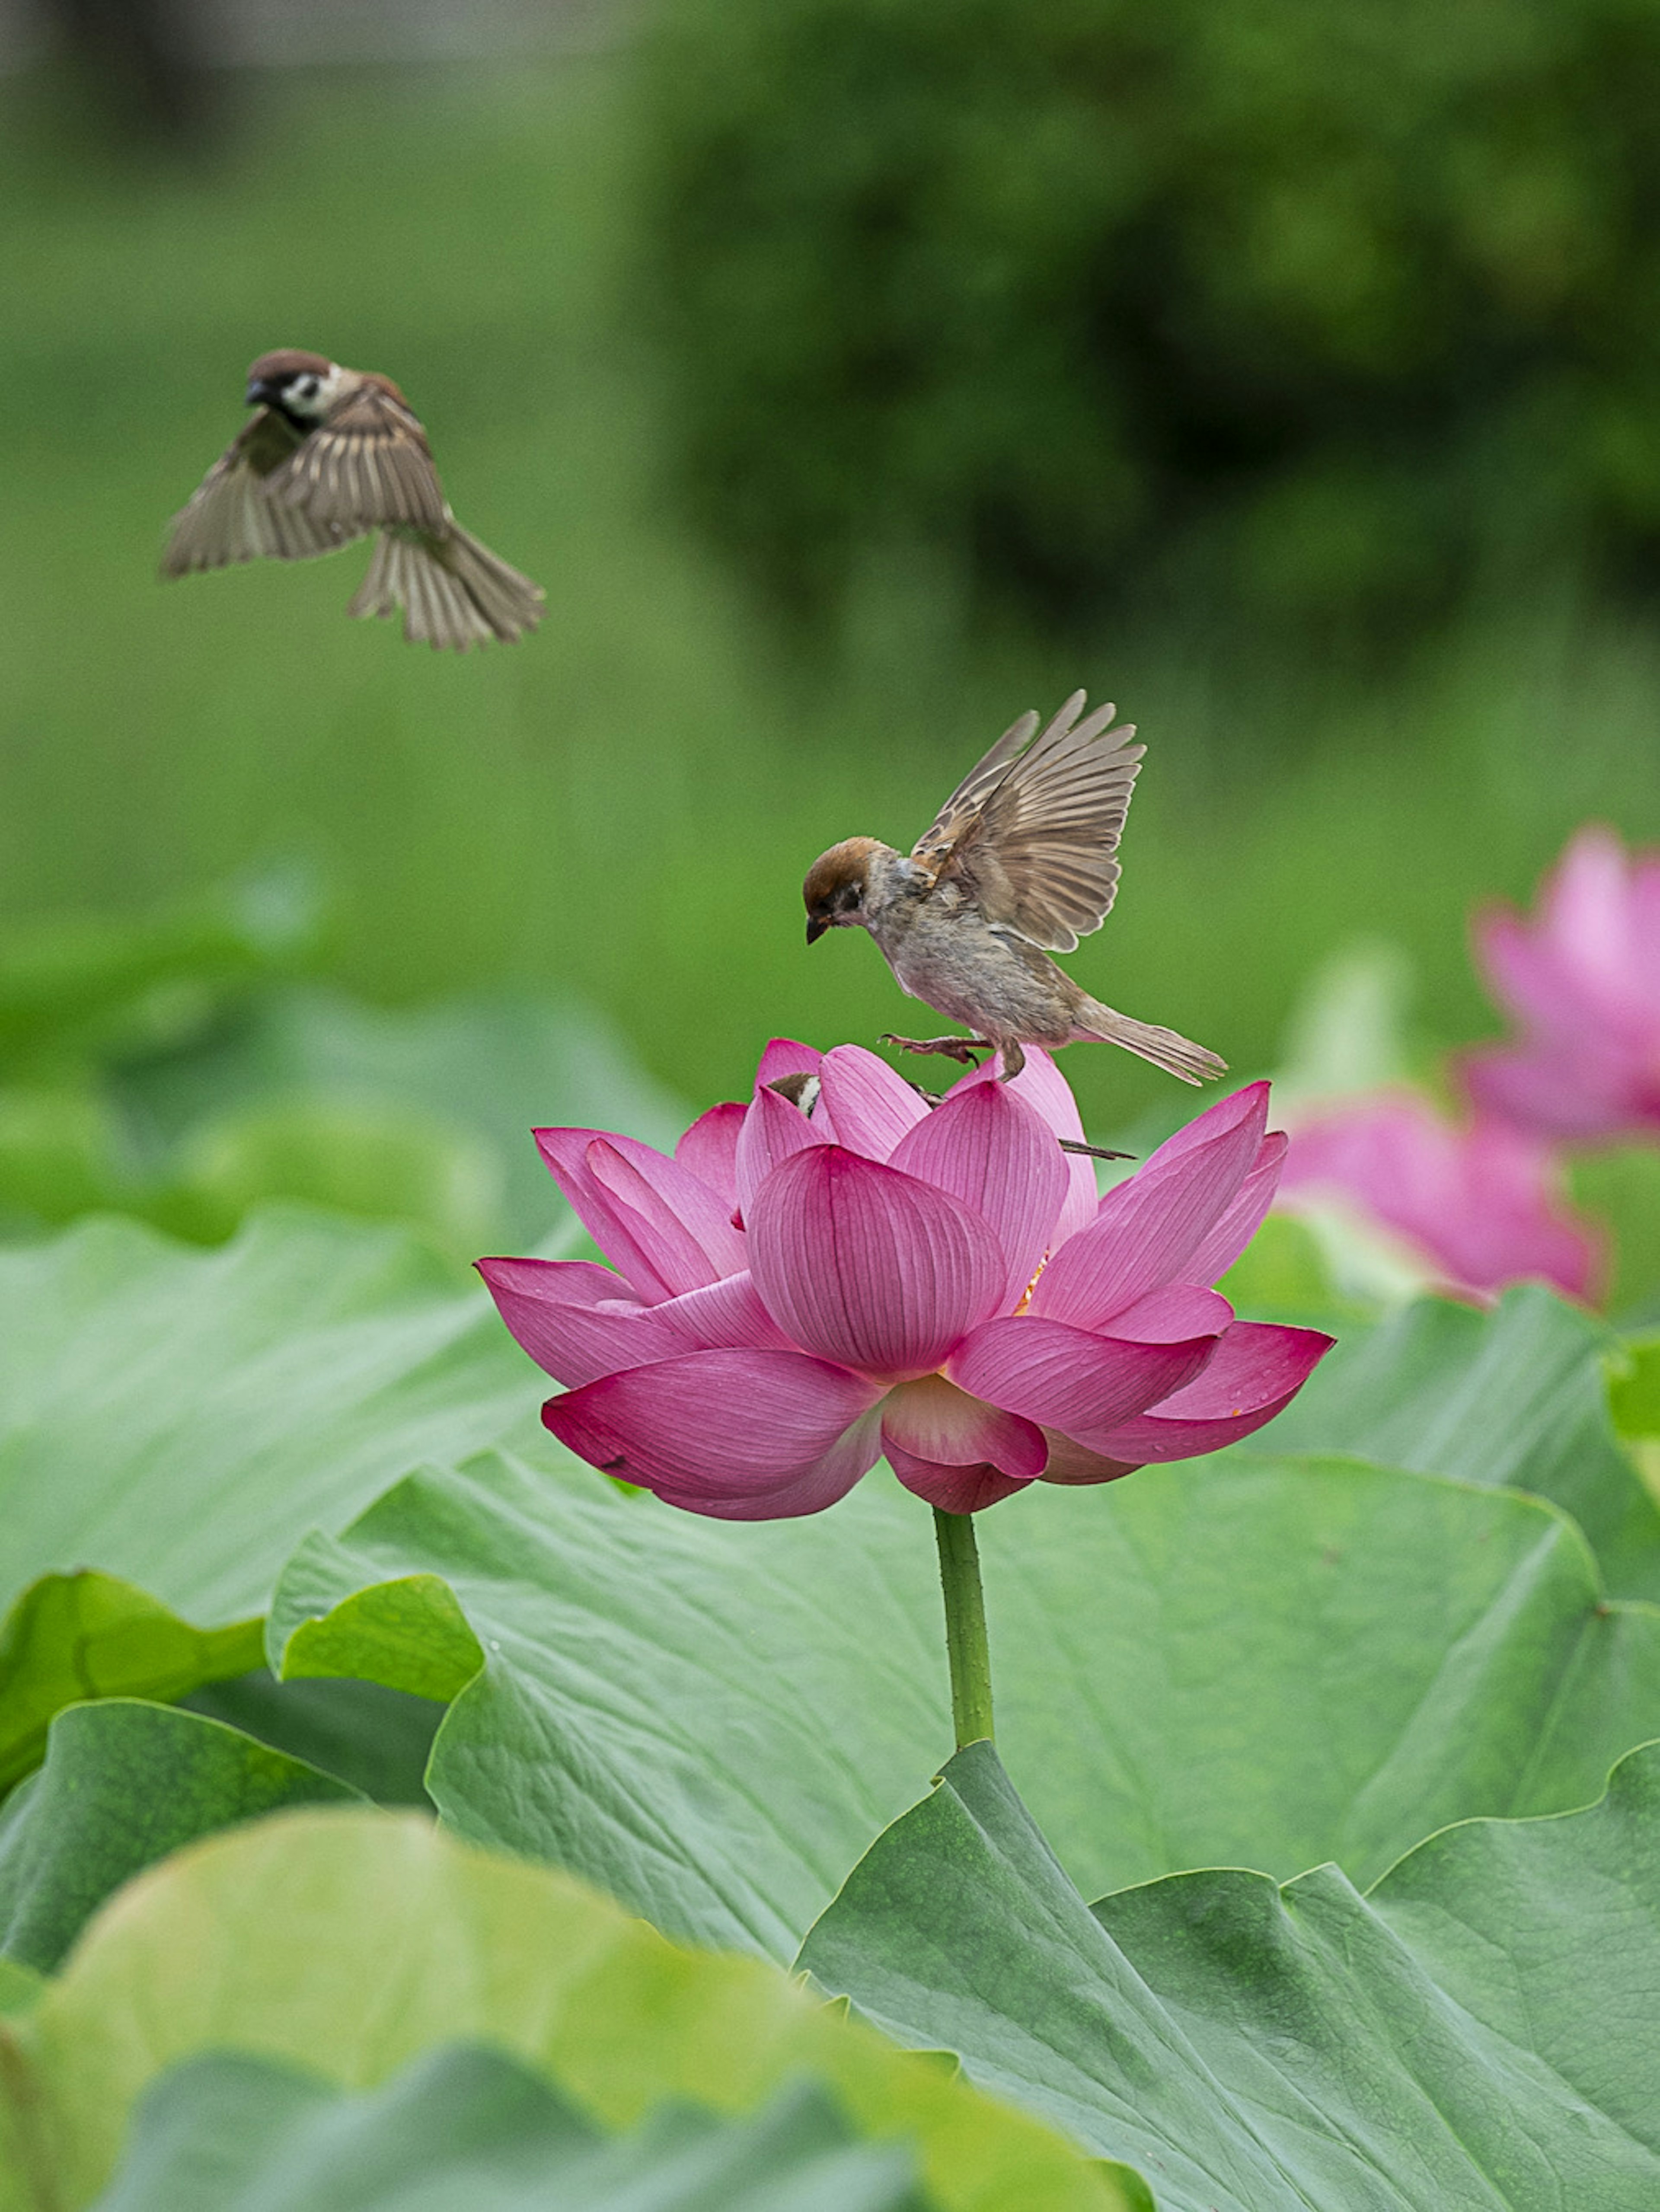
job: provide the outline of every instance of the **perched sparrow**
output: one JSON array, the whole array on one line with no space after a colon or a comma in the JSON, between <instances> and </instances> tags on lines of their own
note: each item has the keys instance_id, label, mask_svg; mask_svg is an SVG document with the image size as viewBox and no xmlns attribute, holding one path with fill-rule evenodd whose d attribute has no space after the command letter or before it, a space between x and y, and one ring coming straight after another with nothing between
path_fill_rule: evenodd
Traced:
<instances>
[{"instance_id":1,"label":"perched sparrow","mask_svg":"<svg viewBox=\"0 0 1660 2212\"><path fill-rule=\"evenodd\" d=\"M344 368L309 352L289 349L263 355L248 370L246 403L260 410L217 461L174 522L161 568L167 578L266 556L291 561L329 553L377 528L380 531L364 582L347 610L352 617L386 616L403 607L405 639L460 649L496 638L510 642L539 622L544 593L456 524L443 493L423 427L390 379Z\"/></svg>"},{"instance_id":2,"label":"perched sparrow","mask_svg":"<svg viewBox=\"0 0 1660 2212\"><path fill-rule=\"evenodd\" d=\"M1044 949L1070 951L1106 918L1121 872L1116 854L1144 746L1129 744L1134 726L1110 728L1116 708L1108 704L1079 721L1085 695L1078 691L1034 741L1039 717L1029 712L998 741L953 793L909 858L872 837L850 838L819 856L803 884L809 945L831 927L857 926L870 931L905 993L971 1026L970 1038L883 1039L911 1052L939 1053L972 1065L975 1047L1001 1052L1004 1081L1020 1072L1026 1042L1052 1049L1075 1041L1112 1041L1191 1084L1215 1077L1226 1066L1218 1056L1169 1030L1130 1019L1090 997L1048 957Z\"/></svg>"}]
</instances>

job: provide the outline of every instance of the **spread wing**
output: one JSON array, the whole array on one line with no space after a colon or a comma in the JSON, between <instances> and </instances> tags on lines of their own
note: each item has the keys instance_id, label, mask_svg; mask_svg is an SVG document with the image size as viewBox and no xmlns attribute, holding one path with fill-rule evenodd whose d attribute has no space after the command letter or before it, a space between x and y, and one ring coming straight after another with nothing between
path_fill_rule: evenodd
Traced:
<instances>
[{"instance_id":1,"label":"spread wing","mask_svg":"<svg viewBox=\"0 0 1660 2212\"><path fill-rule=\"evenodd\" d=\"M423 426L398 395L370 380L347 392L277 473L271 493L319 526L337 527L356 535L378 525L404 524L434 534L444 531L449 516Z\"/></svg>"},{"instance_id":2,"label":"spread wing","mask_svg":"<svg viewBox=\"0 0 1660 2212\"><path fill-rule=\"evenodd\" d=\"M1134 744L1134 726L1110 727L1116 709L1110 703L1079 720L1085 696L1080 690L1035 738L1038 717L1030 713L1009 729L952 794L911 856L937 883L956 878L987 918L1047 950L1067 951L1103 921L1112 903L1121 870L1116 856L1144 746Z\"/></svg>"},{"instance_id":3,"label":"spread wing","mask_svg":"<svg viewBox=\"0 0 1660 2212\"><path fill-rule=\"evenodd\" d=\"M299 445L301 434L274 410L260 410L211 468L183 510L173 520L161 566L163 576L171 577L265 557L289 560L313 557L334 550L362 530L327 526L271 496L271 480Z\"/></svg>"}]
</instances>

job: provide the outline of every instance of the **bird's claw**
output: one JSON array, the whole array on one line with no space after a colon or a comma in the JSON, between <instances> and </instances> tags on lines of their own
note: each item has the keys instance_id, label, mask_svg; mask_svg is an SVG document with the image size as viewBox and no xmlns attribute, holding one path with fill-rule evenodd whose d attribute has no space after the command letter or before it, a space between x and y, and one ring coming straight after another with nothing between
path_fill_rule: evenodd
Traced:
<instances>
[{"instance_id":1,"label":"bird's claw","mask_svg":"<svg viewBox=\"0 0 1660 2212\"><path fill-rule=\"evenodd\" d=\"M925 1040L909 1039L890 1033L882 1033L879 1042L911 1053L944 1056L972 1068L981 1065L976 1053L993 1049L985 1041L948 1036Z\"/></svg>"}]
</instances>

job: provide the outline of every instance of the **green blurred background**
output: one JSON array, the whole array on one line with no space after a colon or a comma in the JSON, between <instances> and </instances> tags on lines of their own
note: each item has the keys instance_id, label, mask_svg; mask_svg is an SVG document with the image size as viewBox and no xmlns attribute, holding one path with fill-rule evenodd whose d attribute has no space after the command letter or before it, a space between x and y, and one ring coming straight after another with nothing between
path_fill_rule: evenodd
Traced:
<instances>
[{"instance_id":1,"label":"green blurred background","mask_svg":"<svg viewBox=\"0 0 1660 2212\"><path fill-rule=\"evenodd\" d=\"M1628 0L1498 0L1480 10L1269 0L1225 9L1129 0L705 0L495 15L386 4L349 63L229 68L210 40L134 60L96 5L64 10L73 37L16 40L0 88L0 1218L49 1219L122 1194L188 1234L222 1234L245 1194L289 1187L374 1209L383 1122L443 1187L417 1204L450 1240L526 1231L522 1164L458 1167L443 1133L500 1153L514 1122L604 1107L648 1134L744 1085L767 1034L865 1041L914 1020L871 945L849 935L805 948L798 884L821 848L854 831L909 842L958 774L1016 714L1083 686L1116 699L1148 738L1118 910L1069 966L1109 1001L1207 1042L1246 1073L1271 1064L1310 975L1359 937L1396 941L1412 962L1420 1051L1493 1027L1466 962L1466 910L1484 894L1522 895L1581 819L1660 834L1660 9ZM245 362L291 343L395 374L425 419L461 519L547 586L544 628L518 647L440 658L344 616L363 556L159 584L161 528L237 426ZM1104 1134L1173 1106L1157 1073L1104 1050L1068 1057L1089 1119ZM373 1010L475 1002L388 1029ZM192 1134L194 1089L235 1127Z\"/></svg>"}]
</instances>

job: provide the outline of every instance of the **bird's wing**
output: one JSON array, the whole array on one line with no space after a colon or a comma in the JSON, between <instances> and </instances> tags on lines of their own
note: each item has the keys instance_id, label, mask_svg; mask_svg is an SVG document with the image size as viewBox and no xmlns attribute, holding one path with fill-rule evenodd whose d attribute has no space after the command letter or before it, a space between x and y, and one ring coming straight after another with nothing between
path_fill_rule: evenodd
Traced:
<instances>
[{"instance_id":1,"label":"bird's wing","mask_svg":"<svg viewBox=\"0 0 1660 2212\"><path fill-rule=\"evenodd\" d=\"M423 426L398 395L380 382L368 380L348 392L277 472L271 494L322 527L338 526L357 533L380 525L405 525L432 533L442 533L449 519L445 500Z\"/></svg>"},{"instance_id":2,"label":"bird's wing","mask_svg":"<svg viewBox=\"0 0 1660 2212\"><path fill-rule=\"evenodd\" d=\"M269 409L257 412L210 471L183 510L173 520L161 562L162 575L171 577L265 557L289 560L313 557L336 550L362 530L327 525L271 495L271 479L293 454L301 435L283 416Z\"/></svg>"},{"instance_id":3,"label":"bird's wing","mask_svg":"<svg viewBox=\"0 0 1660 2212\"><path fill-rule=\"evenodd\" d=\"M1116 853L1144 746L1134 744L1134 726L1110 728L1115 708L1107 704L1079 720L1085 696L1080 690L1036 737L1037 717L1029 714L1006 732L953 793L911 856L935 883L956 878L988 921L1003 926L1046 950L1067 951L1101 924L1112 903L1120 872Z\"/></svg>"}]
</instances>

